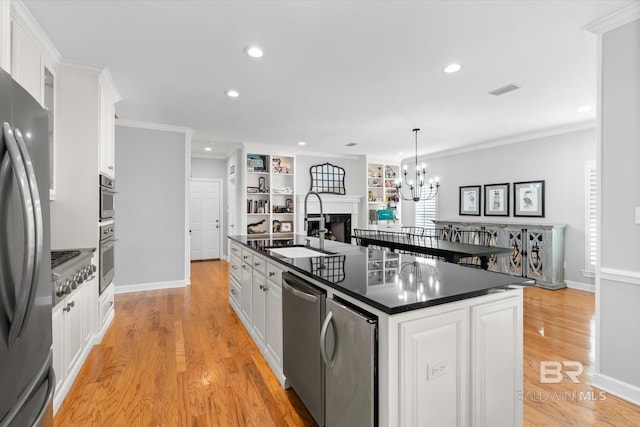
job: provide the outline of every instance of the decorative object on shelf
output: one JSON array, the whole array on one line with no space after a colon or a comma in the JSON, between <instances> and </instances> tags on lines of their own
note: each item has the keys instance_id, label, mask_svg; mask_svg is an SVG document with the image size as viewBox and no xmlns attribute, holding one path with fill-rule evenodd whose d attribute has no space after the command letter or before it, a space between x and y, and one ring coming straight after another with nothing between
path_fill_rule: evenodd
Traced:
<instances>
[{"instance_id":1,"label":"decorative object on shelf","mask_svg":"<svg viewBox=\"0 0 640 427\"><path fill-rule=\"evenodd\" d=\"M397 174L396 173L392 168L392 167L388 165L386 166L385 167L385 178L388 179L393 179L397 178Z\"/></svg>"},{"instance_id":2,"label":"decorative object on shelf","mask_svg":"<svg viewBox=\"0 0 640 427\"><path fill-rule=\"evenodd\" d=\"M539 181L519 182L513 183L514 199L514 206L513 208L515 217L545 217L544 195L545 183L544 179Z\"/></svg>"},{"instance_id":3,"label":"decorative object on shelf","mask_svg":"<svg viewBox=\"0 0 640 427\"><path fill-rule=\"evenodd\" d=\"M280 232L285 232L289 233L293 232L293 222L291 221L280 221Z\"/></svg>"},{"instance_id":4,"label":"decorative object on shelf","mask_svg":"<svg viewBox=\"0 0 640 427\"><path fill-rule=\"evenodd\" d=\"M277 174L286 174L290 173L290 167L288 164L284 163L280 157L273 157L271 162L272 164L272 173Z\"/></svg>"},{"instance_id":5,"label":"decorative object on shelf","mask_svg":"<svg viewBox=\"0 0 640 427\"><path fill-rule=\"evenodd\" d=\"M259 193L267 193L268 191L266 185L266 181L265 177L261 176L260 178L259 176Z\"/></svg>"},{"instance_id":6,"label":"decorative object on shelf","mask_svg":"<svg viewBox=\"0 0 640 427\"><path fill-rule=\"evenodd\" d=\"M460 186L459 189L459 215L480 216L481 194L481 186Z\"/></svg>"},{"instance_id":7,"label":"decorative object on shelf","mask_svg":"<svg viewBox=\"0 0 640 427\"><path fill-rule=\"evenodd\" d=\"M247 193L252 193L250 194L259 193L259 187L247 187Z\"/></svg>"},{"instance_id":8,"label":"decorative object on shelf","mask_svg":"<svg viewBox=\"0 0 640 427\"><path fill-rule=\"evenodd\" d=\"M293 189L289 187L285 187L283 188L272 188L272 193L275 194L293 194Z\"/></svg>"},{"instance_id":9,"label":"decorative object on shelf","mask_svg":"<svg viewBox=\"0 0 640 427\"><path fill-rule=\"evenodd\" d=\"M291 199L286 199L285 203L286 205L286 212L291 213L293 213L294 210L293 205L293 200Z\"/></svg>"},{"instance_id":10,"label":"decorative object on shelf","mask_svg":"<svg viewBox=\"0 0 640 427\"><path fill-rule=\"evenodd\" d=\"M252 223L247 225L247 233L250 234L262 234L266 233L266 224L265 226L266 219L264 219L258 222L254 223Z\"/></svg>"},{"instance_id":11,"label":"decorative object on shelf","mask_svg":"<svg viewBox=\"0 0 640 427\"><path fill-rule=\"evenodd\" d=\"M484 216L509 216L509 186L508 182L503 184L493 184L484 186Z\"/></svg>"},{"instance_id":12,"label":"decorative object on shelf","mask_svg":"<svg viewBox=\"0 0 640 427\"><path fill-rule=\"evenodd\" d=\"M262 155L248 154L247 157L247 171L252 172L266 172L266 156Z\"/></svg>"},{"instance_id":13,"label":"decorative object on shelf","mask_svg":"<svg viewBox=\"0 0 640 427\"><path fill-rule=\"evenodd\" d=\"M430 200L436 197L440 186L438 177L435 177L435 183L434 179L430 179L428 186L429 192L424 195L424 189L426 173L425 164L422 165L421 169L418 168L418 159L417 142L419 127L412 130L415 134L415 168L416 180L414 185L412 180L408 180L407 177L408 173L406 164L403 173L403 179L396 181L396 188L400 196L404 200L413 200L415 203L421 200ZM410 192L410 197L405 196L402 191L403 187L408 187Z\"/></svg>"},{"instance_id":14,"label":"decorative object on shelf","mask_svg":"<svg viewBox=\"0 0 640 427\"><path fill-rule=\"evenodd\" d=\"M275 218L272 222L272 233L277 233L281 232L281 223L279 220L275 220Z\"/></svg>"},{"instance_id":15,"label":"decorative object on shelf","mask_svg":"<svg viewBox=\"0 0 640 427\"><path fill-rule=\"evenodd\" d=\"M314 191L318 193L330 193L334 194L345 195L346 193L344 181L345 177L345 170L341 167L327 163L323 164L315 165L310 167L311 183L310 191Z\"/></svg>"}]
</instances>

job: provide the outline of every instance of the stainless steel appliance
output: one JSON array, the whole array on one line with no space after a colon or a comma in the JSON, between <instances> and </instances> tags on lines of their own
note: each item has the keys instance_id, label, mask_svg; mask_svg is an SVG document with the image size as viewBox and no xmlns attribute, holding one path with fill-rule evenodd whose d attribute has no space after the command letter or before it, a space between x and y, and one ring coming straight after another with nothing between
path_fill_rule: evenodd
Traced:
<instances>
[{"instance_id":1,"label":"stainless steel appliance","mask_svg":"<svg viewBox=\"0 0 640 427\"><path fill-rule=\"evenodd\" d=\"M96 266L91 262L92 255L90 251L70 250L52 251L51 256L53 304L55 306L82 283L93 279L96 271Z\"/></svg>"},{"instance_id":2,"label":"stainless steel appliance","mask_svg":"<svg viewBox=\"0 0 640 427\"><path fill-rule=\"evenodd\" d=\"M310 284L291 273L284 272L282 285L283 317L283 369L287 382L295 391L318 424L324 427L325 404L324 366L321 359L319 344L321 324L324 316L326 293L322 290Z\"/></svg>"},{"instance_id":3,"label":"stainless steel appliance","mask_svg":"<svg viewBox=\"0 0 640 427\"><path fill-rule=\"evenodd\" d=\"M100 220L105 220L114 218L115 214L115 180L104 175L100 174L99 177L100 206Z\"/></svg>"},{"instance_id":4,"label":"stainless steel appliance","mask_svg":"<svg viewBox=\"0 0 640 427\"><path fill-rule=\"evenodd\" d=\"M0 68L0 178L0 426L39 426L44 422L51 421L53 395L55 383L51 351L52 339L51 314L52 298L50 262L49 197L49 169L48 114L8 73Z\"/></svg>"},{"instance_id":5,"label":"stainless steel appliance","mask_svg":"<svg viewBox=\"0 0 640 427\"><path fill-rule=\"evenodd\" d=\"M114 236L115 228L114 223L100 225L99 259L99 292L101 295L104 291L114 279L114 248L115 240Z\"/></svg>"},{"instance_id":6,"label":"stainless steel appliance","mask_svg":"<svg viewBox=\"0 0 640 427\"><path fill-rule=\"evenodd\" d=\"M344 426L357 427L369 427L377 425L377 321L373 316L335 297L326 301L326 316L322 326L320 340L320 350L325 367L325 391L326 395L325 408L325 426L330 427Z\"/></svg>"}]
</instances>

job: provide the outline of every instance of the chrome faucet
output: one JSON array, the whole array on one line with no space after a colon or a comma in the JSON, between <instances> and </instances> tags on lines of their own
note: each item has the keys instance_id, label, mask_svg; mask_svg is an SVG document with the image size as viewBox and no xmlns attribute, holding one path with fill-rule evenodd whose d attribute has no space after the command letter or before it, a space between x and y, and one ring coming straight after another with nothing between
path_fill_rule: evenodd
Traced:
<instances>
[{"instance_id":1,"label":"chrome faucet","mask_svg":"<svg viewBox=\"0 0 640 427\"><path fill-rule=\"evenodd\" d=\"M311 221L319 221L319 228L318 232L320 236L319 239L319 246L321 250L324 250L324 245L325 235L327 231L325 228L325 222L323 210L322 200L320 196L317 192L313 191L309 191L306 195L304 201L304 231L307 231L307 223ZM308 218L308 197L313 194L319 199L320 213L320 218Z\"/></svg>"}]
</instances>

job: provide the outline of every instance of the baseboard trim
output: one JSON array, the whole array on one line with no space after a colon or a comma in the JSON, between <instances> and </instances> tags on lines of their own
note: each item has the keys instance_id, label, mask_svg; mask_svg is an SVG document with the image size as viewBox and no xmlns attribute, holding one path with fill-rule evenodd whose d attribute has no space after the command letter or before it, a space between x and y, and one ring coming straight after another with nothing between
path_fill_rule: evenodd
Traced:
<instances>
[{"instance_id":1,"label":"baseboard trim","mask_svg":"<svg viewBox=\"0 0 640 427\"><path fill-rule=\"evenodd\" d=\"M128 285L119 285L115 286L114 290L115 294L120 294L136 292L142 292L155 290L176 288L180 288L188 286L183 279L176 281L170 281L164 282L148 283Z\"/></svg>"},{"instance_id":2,"label":"baseboard trim","mask_svg":"<svg viewBox=\"0 0 640 427\"><path fill-rule=\"evenodd\" d=\"M568 288L580 290L595 293L595 285L593 284L586 283L567 280L565 280L566 284Z\"/></svg>"},{"instance_id":3,"label":"baseboard trim","mask_svg":"<svg viewBox=\"0 0 640 427\"><path fill-rule=\"evenodd\" d=\"M637 405L640 405L640 388L600 373L594 373L591 385L621 398Z\"/></svg>"}]
</instances>

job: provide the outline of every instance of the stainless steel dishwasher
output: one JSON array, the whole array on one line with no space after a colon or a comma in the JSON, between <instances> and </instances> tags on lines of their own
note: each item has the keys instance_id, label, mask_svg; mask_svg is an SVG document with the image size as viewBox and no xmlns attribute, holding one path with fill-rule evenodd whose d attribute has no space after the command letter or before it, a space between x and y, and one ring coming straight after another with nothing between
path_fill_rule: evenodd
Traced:
<instances>
[{"instance_id":1,"label":"stainless steel dishwasher","mask_svg":"<svg viewBox=\"0 0 640 427\"><path fill-rule=\"evenodd\" d=\"M326 387L325 420L327 427L372 427L378 425L377 414L377 318L359 308L335 296L326 300L326 316L321 329L320 346L322 358L326 366L325 387Z\"/></svg>"},{"instance_id":2,"label":"stainless steel dishwasher","mask_svg":"<svg viewBox=\"0 0 640 427\"><path fill-rule=\"evenodd\" d=\"M319 348L321 324L325 313L326 292L291 273L285 272L283 276L282 288L283 320L283 368L287 383L294 389L319 426L325 426L325 373Z\"/></svg>"}]
</instances>

